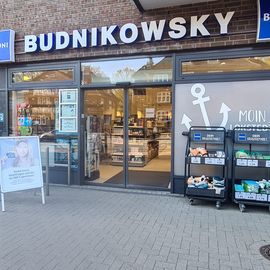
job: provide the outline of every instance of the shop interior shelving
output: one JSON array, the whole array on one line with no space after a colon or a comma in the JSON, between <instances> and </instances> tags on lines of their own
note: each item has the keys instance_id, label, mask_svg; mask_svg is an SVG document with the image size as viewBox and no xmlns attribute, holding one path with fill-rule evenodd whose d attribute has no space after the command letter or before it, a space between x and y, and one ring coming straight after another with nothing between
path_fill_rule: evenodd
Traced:
<instances>
[{"instance_id":1,"label":"shop interior shelving","mask_svg":"<svg viewBox=\"0 0 270 270\"><path fill-rule=\"evenodd\" d=\"M270 128L262 127L257 127L254 129L240 127L242 128L234 128L232 133L233 143L232 185L233 189L232 196L234 202L238 204L241 212L245 212L246 205L253 205L268 206L270 211L270 183L269 179L270 157Z\"/></svg>"},{"instance_id":2,"label":"shop interior shelving","mask_svg":"<svg viewBox=\"0 0 270 270\"><path fill-rule=\"evenodd\" d=\"M135 167L142 167L146 165L150 160L158 156L159 148L159 143L156 139L146 138L145 132L145 128L141 126L129 126L129 165ZM123 151L124 147L123 140L123 126L114 126L112 136L112 165L123 165Z\"/></svg>"},{"instance_id":3,"label":"shop interior shelving","mask_svg":"<svg viewBox=\"0 0 270 270\"><path fill-rule=\"evenodd\" d=\"M182 135L188 135L185 157L185 178L186 182L185 191L185 195L189 198L190 204L193 204L194 199L203 200L215 201L218 209L220 208L222 203L226 201L228 196L228 181L227 177L228 173L228 159L226 143L226 132L224 128L218 127L208 127L192 126L188 133ZM201 175L202 176L194 177L194 173Z\"/></svg>"}]
</instances>

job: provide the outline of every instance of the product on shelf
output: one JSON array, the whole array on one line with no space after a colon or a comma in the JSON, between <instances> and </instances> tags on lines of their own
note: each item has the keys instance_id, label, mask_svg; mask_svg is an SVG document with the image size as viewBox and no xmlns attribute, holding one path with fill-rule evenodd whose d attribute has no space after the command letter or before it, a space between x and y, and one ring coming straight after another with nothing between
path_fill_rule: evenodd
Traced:
<instances>
[{"instance_id":1,"label":"product on shelf","mask_svg":"<svg viewBox=\"0 0 270 270\"><path fill-rule=\"evenodd\" d=\"M187 183L189 188L193 188L208 189L224 189L225 187L225 179L217 176L215 176L211 178L204 175L203 175L199 177L194 177L192 176L188 178Z\"/></svg>"},{"instance_id":2,"label":"product on shelf","mask_svg":"<svg viewBox=\"0 0 270 270\"><path fill-rule=\"evenodd\" d=\"M252 193L261 194L270 194L270 180L262 179L261 181L249 180L242 180L241 182L241 186L240 184L236 184L234 185L235 191L236 192Z\"/></svg>"},{"instance_id":3,"label":"product on shelf","mask_svg":"<svg viewBox=\"0 0 270 270\"><path fill-rule=\"evenodd\" d=\"M189 148L189 156L194 157L210 157L225 158L225 152L223 151L213 151L211 152L207 150L206 149L201 147L196 147L198 148Z\"/></svg>"},{"instance_id":4,"label":"product on shelf","mask_svg":"<svg viewBox=\"0 0 270 270\"><path fill-rule=\"evenodd\" d=\"M250 152L246 150L239 150L235 153L235 157L239 159L239 158L254 159L263 159L267 160L270 159L270 156L268 155L263 155L262 153L258 152Z\"/></svg>"},{"instance_id":5,"label":"product on shelf","mask_svg":"<svg viewBox=\"0 0 270 270\"><path fill-rule=\"evenodd\" d=\"M190 154L188 155L193 156L207 156L208 152L205 148L197 147L199 148L189 148Z\"/></svg>"}]
</instances>

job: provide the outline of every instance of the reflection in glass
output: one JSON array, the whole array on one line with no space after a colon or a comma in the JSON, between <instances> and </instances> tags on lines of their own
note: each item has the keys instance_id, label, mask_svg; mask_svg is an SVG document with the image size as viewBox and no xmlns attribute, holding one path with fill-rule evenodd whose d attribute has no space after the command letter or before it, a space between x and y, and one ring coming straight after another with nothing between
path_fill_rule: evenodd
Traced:
<instances>
[{"instance_id":1,"label":"reflection in glass","mask_svg":"<svg viewBox=\"0 0 270 270\"><path fill-rule=\"evenodd\" d=\"M133 59L125 60L121 60L98 62L91 62L82 64L82 85L86 85L94 83L113 84L121 82L129 82L133 83L144 82L153 82L158 83L171 82L172 78L172 61L171 57L150 57L148 58Z\"/></svg>"},{"instance_id":2,"label":"reflection in glass","mask_svg":"<svg viewBox=\"0 0 270 270\"><path fill-rule=\"evenodd\" d=\"M112 90L93 90L85 92L84 101L85 129L85 180L89 183L101 183L114 185L115 184L124 184L123 163L124 154L123 141L124 101L124 93L122 89L114 89Z\"/></svg>"},{"instance_id":3,"label":"reflection in glass","mask_svg":"<svg viewBox=\"0 0 270 270\"><path fill-rule=\"evenodd\" d=\"M67 151L61 152L56 151L63 144L69 145L71 152L71 162L72 168L78 168L78 138L77 134L63 134L59 133L59 89L44 89L42 90L34 90L10 91L9 98L9 135L14 136L27 136L36 135L40 137L42 152L43 153L42 158L43 166L46 162L45 158L46 154L44 148L49 147L50 149L50 165L55 166L61 164L67 164Z\"/></svg>"},{"instance_id":4,"label":"reflection in glass","mask_svg":"<svg viewBox=\"0 0 270 270\"><path fill-rule=\"evenodd\" d=\"M171 133L172 109L171 88L148 88L144 89L129 89L129 141L129 165L128 184L130 185L165 188L165 189L169 188L170 182L171 158Z\"/></svg>"},{"instance_id":5,"label":"reflection in glass","mask_svg":"<svg viewBox=\"0 0 270 270\"><path fill-rule=\"evenodd\" d=\"M59 70L45 70L33 71L17 72L13 72L12 75L12 83L19 83L44 82L65 81L72 81L74 78L74 74L73 69L63 69Z\"/></svg>"},{"instance_id":6,"label":"reflection in glass","mask_svg":"<svg viewBox=\"0 0 270 270\"><path fill-rule=\"evenodd\" d=\"M194 60L186 62L182 62L182 75L195 74L219 73L239 72L258 71L270 71L270 57L247 57L245 58L225 59L203 60Z\"/></svg>"}]
</instances>

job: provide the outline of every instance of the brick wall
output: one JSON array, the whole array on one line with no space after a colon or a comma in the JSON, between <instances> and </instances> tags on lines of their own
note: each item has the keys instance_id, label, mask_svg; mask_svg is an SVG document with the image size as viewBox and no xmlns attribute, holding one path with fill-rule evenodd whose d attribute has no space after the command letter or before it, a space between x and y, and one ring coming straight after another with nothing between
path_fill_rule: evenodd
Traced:
<instances>
[{"instance_id":1,"label":"brick wall","mask_svg":"<svg viewBox=\"0 0 270 270\"><path fill-rule=\"evenodd\" d=\"M0 6L1 12L0 29L12 29L16 31L16 62L35 62L45 60L89 58L135 54L144 54L156 52L179 51L189 49L222 47L225 46L232 47L239 45L256 44L257 16L257 0L221 0L213 2L149 11L142 14L137 9L132 0L66 0L58 1L50 0L46 1L40 0L30 0L20 1L0 0ZM77 49L71 49L46 53L45 52L24 54L24 35L62 31L71 32L76 29L106 26L116 24L120 26L126 23L134 23L139 26L142 21L165 19L168 20L175 17L183 17L189 20L190 16L209 14L220 12L225 13L229 11L236 11L229 27L229 35L221 36L217 34L217 26L219 25L210 18L205 25L212 35L211 37L190 38L188 34L186 38L179 40L166 40L158 42L146 43L141 43L130 45L116 45L104 47Z\"/></svg>"}]
</instances>

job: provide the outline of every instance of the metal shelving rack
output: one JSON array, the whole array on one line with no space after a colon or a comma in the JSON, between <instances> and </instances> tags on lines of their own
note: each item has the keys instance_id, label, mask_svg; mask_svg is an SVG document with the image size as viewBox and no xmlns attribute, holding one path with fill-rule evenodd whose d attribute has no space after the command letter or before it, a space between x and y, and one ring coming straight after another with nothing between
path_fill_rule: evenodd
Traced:
<instances>
[{"instance_id":1,"label":"metal shelving rack","mask_svg":"<svg viewBox=\"0 0 270 270\"><path fill-rule=\"evenodd\" d=\"M232 134L233 143L233 147L232 184L232 200L239 205L240 212L244 212L246 207L245 205L251 205L268 206L270 211L270 194L266 193L260 193L241 191L235 191L235 184L240 184L244 179L239 179L236 176L237 172L239 174L241 168L247 171L251 174L255 172L257 178L258 178L258 174L265 175L267 179L269 179L270 157L270 128L266 127L246 128L240 127L242 128L234 128ZM240 157L236 154L240 151L244 151L245 156ZM254 179L245 179L246 180L257 181L262 179Z\"/></svg>"},{"instance_id":2,"label":"metal shelving rack","mask_svg":"<svg viewBox=\"0 0 270 270\"><path fill-rule=\"evenodd\" d=\"M187 135L188 137L186 148L185 159L185 194L189 199L190 204L193 204L194 199L202 200L215 201L217 209L221 209L221 204L227 200L228 196L228 181L227 177L228 173L228 158L226 146L226 130L221 127L208 127L194 126L190 128L189 133L182 135ZM204 174L206 166L210 166L214 168L218 167L219 176L224 178L224 189L219 190L214 188L210 188L204 189L193 187L189 187L187 183L188 178L191 176L192 166L202 166L201 174ZM208 152L208 156L190 156L190 148L194 147L204 147ZM225 153L221 158L214 155L217 151Z\"/></svg>"}]
</instances>

